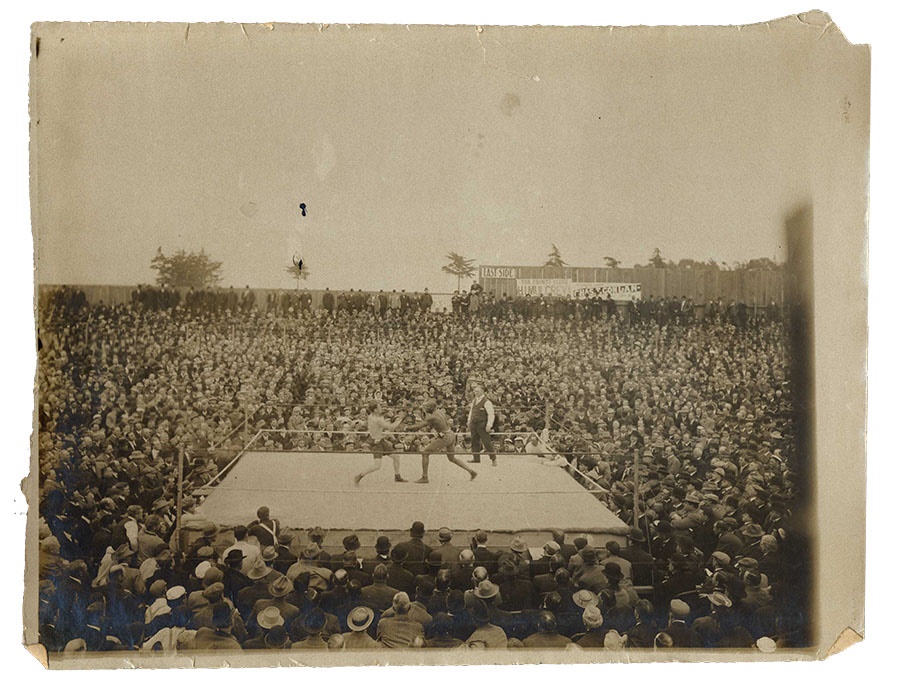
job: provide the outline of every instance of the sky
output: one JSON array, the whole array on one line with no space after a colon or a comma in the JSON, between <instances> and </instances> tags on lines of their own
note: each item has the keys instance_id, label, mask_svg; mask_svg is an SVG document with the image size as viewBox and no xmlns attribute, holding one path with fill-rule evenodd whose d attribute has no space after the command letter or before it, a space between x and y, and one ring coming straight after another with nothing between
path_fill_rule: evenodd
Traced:
<instances>
[{"instance_id":1,"label":"sky","mask_svg":"<svg viewBox=\"0 0 900 679\"><path fill-rule=\"evenodd\" d=\"M166 252L203 249L222 264L224 286L293 287L284 269L300 253L311 272L308 287L455 290L456 280L440 271L450 250L482 264L540 265L555 243L570 266L600 266L608 255L628 266L646 262L655 247L666 257L736 262L763 256L785 261L782 218L802 196L810 155L809 119L817 103L809 88L809 44L821 31L813 27L794 35L763 25L714 29L700 42L681 28L659 28L640 36L632 29L551 29L304 26L137 24L126 27L42 25L40 56L32 62L32 174L39 283L128 284L153 282L150 261L159 246Z\"/></svg>"},{"instance_id":2,"label":"sky","mask_svg":"<svg viewBox=\"0 0 900 679\"><path fill-rule=\"evenodd\" d=\"M873 116L871 258L870 312L869 495L867 561L866 641L820 663L779 663L765 668L772 676L822 675L843 676L849 671L879 667L892 658L888 599L877 594L893 556L889 541L877 539L894 528L885 498L890 497L897 474L897 455L892 455L896 415L892 397L898 377L896 343L896 224L897 104L896 71L898 43L893 9L847 0L832 0L826 7L851 40L874 44L872 97L879 115ZM8 364L5 409L14 450L23 451L29 444L32 400L21 396L32 389L35 363L21 358L34 355L34 344L27 174L29 134L37 129L27 116L24 97L27 87L29 24L36 19L63 18L86 21L103 17L136 20L198 20L265 21L274 18L308 21L427 21L441 23L510 22L511 8L476 0L473 7L459 11L465 0L451 4L411 3L405 14L386 12L387 3L366 3L348 12L341 3L291 3L291 10L274 8L272 2L234 3L224 0L209 9L180 0L124 4L119 2L44 0L38 4L20 3L9 6L8 39L0 44L4 51L4 81L10 104L2 109L8 142L2 159L6 166L10 235L6 243L11 257L3 271L11 294L12 320L5 342ZM162 240L163 209L145 197L132 208L133 215L145 210L158 236L147 238L141 220L130 215L127 236L109 231L99 236L77 231L86 220L127 225L124 219L111 220L112 205L75 217L84 207L76 188L61 188L85 172L93 174L97 169L82 161L53 172L47 159L30 171L42 176L40 198L31 215L42 244L39 280L126 282L152 279L147 264L160 241L177 248L177 234ZM808 9L811 3L782 2L730 3L570 3L514 3L517 23L730 23L774 17ZM26 454L14 454L9 458L4 529L24 533L25 502L18 485L28 470ZM73 96L63 90L52 103L63 108L70 122L50 124L51 137L31 136L31 151L48 147L49 158L59 158L64 145L60 136L84 133L74 122ZM36 661L21 647L21 621L15 615L3 618L8 662L24 674L38 671ZM776 181L770 181L772 214L779 215L779 202L789 200L797 183L794 163L775 164ZM22 552L12 551L3 566L14 591L21 586ZM220 255L231 271L250 255L240 250ZM730 667L729 672L738 676L757 676L758 668L749 663ZM721 251L736 245L733 238L714 238L707 249ZM625 258L625 246L645 244L627 237L618 239L616 249ZM119 143L137 144L142 138L137 127ZM657 670L648 666L629 670L649 676ZM796 96L787 88L779 88L776 99ZM432 669L435 674L448 676L456 670L448 667ZM583 255L577 248L563 253L572 261ZM390 672L411 675L418 669L397 667ZM536 676L544 669L524 667L520 673ZM80 110L78 116L97 115L97 111ZM91 92L103 91L102 83L93 83ZM270 272L269 263L253 271ZM65 91L67 72L58 84ZM177 157L177 145L165 151ZM818 102L823 110L835 102ZM661 245L666 256L678 256ZM780 63L765 66L777 72ZM33 91L30 109L36 113ZM85 87L84 75L76 87Z\"/></svg>"}]
</instances>

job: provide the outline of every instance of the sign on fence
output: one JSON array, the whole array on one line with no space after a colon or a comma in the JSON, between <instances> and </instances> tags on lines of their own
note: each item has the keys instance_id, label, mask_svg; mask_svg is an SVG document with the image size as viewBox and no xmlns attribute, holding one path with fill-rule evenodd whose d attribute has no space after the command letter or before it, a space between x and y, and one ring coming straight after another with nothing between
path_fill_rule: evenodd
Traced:
<instances>
[{"instance_id":1,"label":"sign on fence","mask_svg":"<svg viewBox=\"0 0 900 679\"><path fill-rule=\"evenodd\" d=\"M542 296L587 296L587 290L593 291L589 295L599 294L604 300L609 296L615 301L623 302L641 299L641 283L579 282L561 278L551 279L521 278L516 281L517 295Z\"/></svg>"}]
</instances>

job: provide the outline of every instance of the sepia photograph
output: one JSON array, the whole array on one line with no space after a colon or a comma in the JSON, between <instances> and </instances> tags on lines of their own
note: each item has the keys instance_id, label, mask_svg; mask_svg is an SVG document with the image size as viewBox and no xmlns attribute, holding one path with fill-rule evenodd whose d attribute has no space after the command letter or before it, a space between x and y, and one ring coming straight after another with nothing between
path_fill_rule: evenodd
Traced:
<instances>
[{"instance_id":1,"label":"sepia photograph","mask_svg":"<svg viewBox=\"0 0 900 679\"><path fill-rule=\"evenodd\" d=\"M25 642L50 667L138 667L344 665L819 659L861 639L864 535L844 536L865 523L866 251L870 49L849 42L826 13L813 11L746 26L595 27L238 23L35 23L31 34L30 145L37 363L26 550ZM859 573L848 575L835 556L848 548L831 531L859 547Z\"/></svg>"}]
</instances>

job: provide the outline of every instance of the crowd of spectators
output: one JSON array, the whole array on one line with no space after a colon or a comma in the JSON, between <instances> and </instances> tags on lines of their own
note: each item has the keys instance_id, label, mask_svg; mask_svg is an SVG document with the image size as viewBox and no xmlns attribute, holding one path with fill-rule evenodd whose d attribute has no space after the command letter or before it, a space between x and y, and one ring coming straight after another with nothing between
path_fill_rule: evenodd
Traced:
<instances>
[{"instance_id":1,"label":"crowd of spectators","mask_svg":"<svg viewBox=\"0 0 900 679\"><path fill-rule=\"evenodd\" d=\"M798 522L804 460L798 446L785 326L776 315L753 316L743 325L718 317L705 323L630 323L616 313L584 318L511 313L473 317L429 312L422 304L398 308L310 308L286 315L249 307L247 313L144 291L129 304L89 306L78 291L58 290L39 303L38 440L41 499L40 619L42 640L51 649L351 647L355 644L488 646L561 644L650 646L749 647L758 639L787 647L807 643L807 560L804 525ZM499 451L539 452L565 469L634 529L626 546L565 543L562 535L531 552L518 541L492 553L483 543L442 545L414 547L345 544L339 556L324 554L318 534L280 530L237 530L234 536L204 524L200 538L185 546L173 536L178 456L184 454L185 512L197 512L193 490L204 485L261 429L254 445L266 449L366 449L365 406L380 400L388 418L434 398L464 432L470 399L469 382L485 384L497 413L497 435ZM386 580L377 602L370 598L377 568L412 573ZM425 439L399 434L394 446L414 451Z\"/></svg>"}]
</instances>

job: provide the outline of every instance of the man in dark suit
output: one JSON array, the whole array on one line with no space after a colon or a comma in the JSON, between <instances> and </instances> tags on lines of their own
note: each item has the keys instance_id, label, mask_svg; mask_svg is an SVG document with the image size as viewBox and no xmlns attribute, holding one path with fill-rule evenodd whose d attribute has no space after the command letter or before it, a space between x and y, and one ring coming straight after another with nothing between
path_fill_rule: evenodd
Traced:
<instances>
[{"instance_id":1,"label":"man in dark suit","mask_svg":"<svg viewBox=\"0 0 900 679\"><path fill-rule=\"evenodd\" d=\"M549 564L549 571L544 574L536 575L533 579L536 594L539 598L544 594L557 590L557 584L555 578L555 574L560 570L565 570L565 559L559 552L551 557ZM568 577L568 571L566 573Z\"/></svg>"},{"instance_id":2,"label":"man in dark suit","mask_svg":"<svg viewBox=\"0 0 900 679\"><path fill-rule=\"evenodd\" d=\"M640 648L653 648L654 640L659 630L654 618L654 608L651 602L645 599L640 599L636 605L634 610L636 623L627 633L629 647Z\"/></svg>"},{"instance_id":3,"label":"man in dark suit","mask_svg":"<svg viewBox=\"0 0 900 679\"><path fill-rule=\"evenodd\" d=\"M632 581L635 586L653 586L653 557L643 549L643 544L647 541L640 528L632 527L629 534L630 545L621 550L619 556L630 562L632 567Z\"/></svg>"},{"instance_id":4,"label":"man in dark suit","mask_svg":"<svg viewBox=\"0 0 900 679\"><path fill-rule=\"evenodd\" d=\"M424 543L425 528L423 522L417 521L412 524L409 532L410 536L409 540L399 544L397 547L404 547L406 551L406 560L404 565L407 570L415 575L420 575L425 573L425 562L427 557L433 549Z\"/></svg>"},{"instance_id":5,"label":"man in dark suit","mask_svg":"<svg viewBox=\"0 0 900 679\"><path fill-rule=\"evenodd\" d=\"M489 433L493 426L495 416L493 404L486 396L482 385L474 384L474 399L470 406L468 418L468 426L470 431L473 456L472 462L480 464L480 454L482 450L488 452L493 465L498 465Z\"/></svg>"},{"instance_id":6,"label":"man in dark suit","mask_svg":"<svg viewBox=\"0 0 900 679\"><path fill-rule=\"evenodd\" d=\"M361 559L359 559L355 551L348 551L343 554L342 565L343 569L347 572L348 581L356 580L360 585L361 588L372 584L373 580L372 575L364 571L361 565Z\"/></svg>"},{"instance_id":7,"label":"man in dark suit","mask_svg":"<svg viewBox=\"0 0 900 679\"><path fill-rule=\"evenodd\" d=\"M335 301L334 296L327 287L322 297L322 303L323 307L330 315L334 315Z\"/></svg>"},{"instance_id":8,"label":"man in dark suit","mask_svg":"<svg viewBox=\"0 0 900 679\"><path fill-rule=\"evenodd\" d=\"M497 564L498 554L488 549L486 545L488 538L487 533L482 530L478 530L475 535L473 541L473 550L475 558L475 567L481 566L487 569L488 573L493 575L497 570Z\"/></svg>"},{"instance_id":9,"label":"man in dark suit","mask_svg":"<svg viewBox=\"0 0 900 679\"><path fill-rule=\"evenodd\" d=\"M391 546L390 539L386 536L379 536L376 541L375 545L376 557L369 559L364 559L362 569L372 575L378 565L384 565L386 568L391 562L390 558Z\"/></svg>"},{"instance_id":10,"label":"man in dark suit","mask_svg":"<svg viewBox=\"0 0 900 679\"><path fill-rule=\"evenodd\" d=\"M569 559L579 550L575 545L565 542L566 535L564 531L557 529L552 531L552 540L559 545L559 552L564 558L567 564Z\"/></svg>"},{"instance_id":11,"label":"man in dark suit","mask_svg":"<svg viewBox=\"0 0 900 679\"><path fill-rule=\"evenodd\" d=\"M458 547L450 543L454 535L449 528L443 527L439 530L438 538L441 545L433 550L440 555L444 564L449 568L455 567L459 559L459 555L462 550Z\"/></svg>"},{"instance_id":12,"label":"man in dark suit","mask_svg":"<svg viewBox=\"0 0 900 679\"><path fill-rule=\"evenodd\" d=\"M690 607L683 601L679 599L673 599L670 603L670 608L669 625L662 631L670 636L673 642L674 647L679 648L694 648L702 646L700 636L687 625L687 620L691 613Z\"/></svg>"},{"instance_id":13,"label":"man in dark suit","mask_svg":"<svg viewBox=\"0 0 900 679\"><path fill-rule=\"evenodd\" d=\"M471 587L473 573L475 566L475 556L472 550L466 549L459 553L458 563L451 567L451 588L463 591Z\"/></svg>"},{"instance_id":14,"label":"man in dark suit","mask_svg":"<svg viewBox=\"0 0 900 679\"><path fill-rule=\"evenodd\" d=\"M387 580L386 582L389 586L401 591L414 594L415 588L415 575L404 567L408 554L407 549L402 545L398 545L390 552L391 563L387 568Z\"/></svg>"},{"instance_id":15,"label":"man in dark suit","mask_svg":"<svg viewBox=\"0 0 900 679\"><path fill-rule=\"evenodd\" d=\"M373 583L362 588L362 599L365 604L370 607L379 614L391 607L394 595L401 590L388 585L388 566L380 565L375 568L373 575Z\"/></svg>"}]
</instances>

